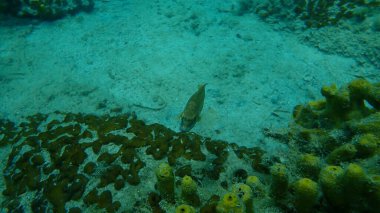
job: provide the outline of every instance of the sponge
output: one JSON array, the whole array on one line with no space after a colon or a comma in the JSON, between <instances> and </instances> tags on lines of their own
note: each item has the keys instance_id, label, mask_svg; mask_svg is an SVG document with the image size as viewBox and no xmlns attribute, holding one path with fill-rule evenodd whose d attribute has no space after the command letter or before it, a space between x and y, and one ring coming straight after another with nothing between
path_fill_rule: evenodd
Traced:
<instances>
[{"instance_id":1,"label":"sponge","mask_svg":"<svg viewBox=\"0 0 380 213\"><path fill-rule=\"evenodd\" d=\"M354 98L359 98L363 100L364 99L369 96L370 93L372 89L372 87L371 83L364 79L355 79L348 84L348 88L350 93L351 99Z\"/></svg>"},{"instance_id":2,"label":"sponge","mask_svg":"<svg viewBox=\"0 0 380 213\"><path fill-rule=\"evenodd\" d=\"M222 200L218 202L217 206L216 207L216 212L219 213L244 213L245 211L244 206L236 193L229 192L224 195Z\"/></svg>"},{"instance_id":3,"label":"sponge","mask_svg":"<svg viewBox=\"0 0 380 213\"><path fill-rule=\"evenodd\" d=\"M344 196L346 200L350 205L354 205L355 204L359 205L358 200L359 202L360 198L364 196L364 192L368 190L366 186L369 181L368 177L365 172L363 168L359 165L355 163L350 163L347 167L343 175L342 182L343 187L344 191Z\"/></svg>"},{"instance_id":4,"label":"sponge","mask_svg":"<svg viewBox=\"0 0 380 213\"><path fill-rule=\"evenodd\" d=\"M334 206L338 207L342 207L344 202L343 194L342 191L341 182L344 172L344 170L339 166L325 166L321 171L319 178L319 182L320 182L323 193L329 203Z\"/></svg>"},{"instance_id":5,"label":"sponge","mask_svg":"<svg viewBox=\"0 0 380 213\"><path fill-rule=\"evenodd\" d=\"M270 192L273 197L277 199L280 198L284 197L287 191L288 187L288 176L286 167L282 164L277 163L272 166L270 170L272 180L270 188Z\"/></svg>"},{"instance_id":6,"label":"sponge","mask_svg":"<svg viewBox=\"0 0 380 213\"><path fill-rule=\"evenodd\" d=\"M357 152L357 151L354 145L350 144L345 144L341 146L332 151L327 157L326 160L329 164L339 164L339 163L351 160L354 158Z\"/></svg>"},{"instance_id":7,"label":"sponge","mask_svg":"<svg viewBox=\"0 0 380 213\"><path fill-rule=\"evenodd\" d=\"M239 183L241 184L234 184L232 187L232 192L238 195L238 196L243 202L245 206L245 212L248 213L252 213L254 212L253 207L253 193L251 187L245 184Z\"/></svg>"},{"instance_id":8,"label":"sponge","mask_svg":"<svg viewBox=\"0 0 380 213\"><path fill-rule=\"evenodd\" d=\"M194 208L193 207L188 205L183 204L181 205L176 207L175 213L194 213L196 212Z\"/></svg>"},{"instance_id":9,"label":"sponge","mask_svg":"<svg viewBox=\"0 0 380 213\"><path fill-rule=\"evenodd\" d=\"M157 185L157 189L165 200L171 203L175 203L175 199L174 182L174 176L173 171L169 164L165 163L161 163L163 164L160 164L156 171Z\"/></svg>"},{"instance_id":10,"label":"sponge","mask_svg":"<svg viewBox=\"0 0 380 213\"><path fill-rule=\"evenodd\" d=\"M319 157L316 156L311 154L304 154L299 158L298 163L298 167L300 168L300 172L301 172L303 176L313 179L316 179L318 176L320 171L321 163Z\"/></svg>"},{"instance_id":11,"label":"sponge","mask_svg":"<svg viewBox=\"0 0 380 213\"><path fill-rule=\"evenodd\" d=\"M371 209L380 209L380 175L374 175L370 177L370 186L369 193L370 191L369 197L369 201Z\"/></svg>"},{"instance_id":12,"label":"sponge","mask_svg":"<svg viewBox=\"0 0 380 213\"><path fill-rule=\"evenodd\" d=\"M296 210L301 213L304 212L312 212L313 207L318 201L318 193L319 195L318 188L318 184L312 180L308 178L302 178L294 183L294 199L295 197L294 203Z\"/></svg>"},{"instance_id":13,"label":"sponge","mask_svg":"<svg viewBox=\"0 0 380 213\"><path fill-rule=\"evenodd\" d=\"M357 144L356 143L356 147L358 154L359 157L365 157L363 158L369 157L375 154L376 153L378 144L377 144L379 140L375 135L371 134L365 134L361 136Z\"/></svg>"},{"instance_id":14,"label":"sponge","mask_svg":"<svg viewBox=\"0 0 380 213\"><path fill-rule=\"evenodd\" d=\"M185 175L182 179L181 184L181 194L182 198L186 203L191 204L195 206L199 206L201 202L200 203L200 199L197 193L197 185L195 181L189 176Z\"/></svg>"},{"instance_id":15,"label":"sponge","mask_svg":"<svg viewBox=\"0 0 380 213\"><path fill-rule=\"evenodd\" d=\"M253 192L253 196L256 197L264 197L265 195L265 189L263 184L257 176L248 176L246 180L246 184L251 187L251 188Z\"/></svg>"}]
</instances>

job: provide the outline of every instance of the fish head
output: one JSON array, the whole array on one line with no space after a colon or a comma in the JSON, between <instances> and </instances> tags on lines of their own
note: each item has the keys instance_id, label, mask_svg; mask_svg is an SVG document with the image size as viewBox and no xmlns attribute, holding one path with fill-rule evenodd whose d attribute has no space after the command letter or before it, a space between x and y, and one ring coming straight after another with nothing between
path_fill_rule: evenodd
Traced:
<instances>
[{"instance_id":1,"label":"fish head","mask_svg":"<svg viewBox=\"0 0 380 213\"><path fill-rule=\"evenodd\" d=\"M196 119L193 119L189 120L191 119L182 118L181 120L180 127L180 131L183 132L187 132L191 130L194 126L196 122Z\"/></svg>"}]
</instances>

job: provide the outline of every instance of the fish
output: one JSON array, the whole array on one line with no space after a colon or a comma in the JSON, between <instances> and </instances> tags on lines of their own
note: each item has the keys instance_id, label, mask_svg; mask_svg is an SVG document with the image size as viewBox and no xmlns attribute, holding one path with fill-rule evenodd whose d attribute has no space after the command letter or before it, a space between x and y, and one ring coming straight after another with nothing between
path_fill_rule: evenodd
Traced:
<instances>
[{"instance_id":1,"label":"fish","mask_svg":"<svg viewBox=\"0 0 380 213\"><path fill-rule=\"evenodd\" d=\"M205 88L206 84L201 84L198 89L198 91L193 94L188 101L183 111L180 116L181 121L180 126L180 131L184 132L188 132L189 131L195 126L196 122L200 120L200 115L203 108L205 96Z\"/></svg>"}]
</instances>

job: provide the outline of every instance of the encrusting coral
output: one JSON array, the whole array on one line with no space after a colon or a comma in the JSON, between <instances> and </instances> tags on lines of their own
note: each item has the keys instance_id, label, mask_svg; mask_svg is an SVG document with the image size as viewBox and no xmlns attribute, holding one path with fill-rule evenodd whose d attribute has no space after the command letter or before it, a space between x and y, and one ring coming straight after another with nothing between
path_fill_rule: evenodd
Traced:
<instances>
[{"instance_id":1,"label":"encrusting coral","mask_svg":"<svg viewBox=\"0 0 380 213\"><path fill-rule=\"evenodd\" d=\"M123 114L115 116L106 115L102 116L56 112L49 115L39 114L26 118L25 122L18 124L5 120L0 120L0 146L13 146L3 173L6 187L3 193L5 199L4 208L20 211L33 212L55 211L59 212L70 211L78 211L78 207L101 209L108 212L114 212L122 210L133 211L137 209L148 209L154 212L173 211L168 206L176 206L185 202L195 208L214 211L220 198L207 188L197 186L202 181L209 181L212 187L216 187L226 180L220 176L228 169L242 170L239 165L227 165L230 155L244 163L248 162L249 166L244 168L251 172L258 166L265 167L260 162L262 157L265 153L257 148L240 147L235 144L231 145L223 141L216 141L191 133L177 133L158 124L147 125L130 114ZM29 201L20 202L22 197L30 193L39 193L39 196ZM144 194L139 197L130 197L131 190L142 190ZM127 203L119 198L126 196L132 201ZM78 204L74 206L67 204L74 201ZM166 208L161 205L162 201L166 203ZM260 153L259 157L250 153ZM198 191L202 191L203 198ZM228 153L227 149L234 150ZM151 167L155 164L157 168Z\"/></svg>"}]
</instances>

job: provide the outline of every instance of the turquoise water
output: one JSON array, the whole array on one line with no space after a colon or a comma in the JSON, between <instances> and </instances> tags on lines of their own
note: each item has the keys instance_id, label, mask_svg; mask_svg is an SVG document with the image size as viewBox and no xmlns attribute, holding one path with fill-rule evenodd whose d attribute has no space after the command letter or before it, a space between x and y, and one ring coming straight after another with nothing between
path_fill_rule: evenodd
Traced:
<instances>
[{"instance_id":1,"label":"turquoise water","mask_svg":"<svg viewBox=\"0 0 380 213\"><path fill-rule=\"evenodd\" d=\"M1 198L1 212L62 212L66 211L101 212L172 212L182 203L194 205L182 197L180 184L183 174L175 174L175 203L166 199L155 177L155 170L162 162L169 162L174 172L185 166L191 166L194 170L185 172L197 182L200 205L194 206L196 212L200 212L212 195L219 196L220 201L227 192L233 191L233 184L244 182L247 175L259 177L264 186L265 197L253 196L254 212L329 212L333 211L360 212L374 212L376 195L356 192L365 205L345 205L331 198L318 177L311 178L298 170L298 157L311 153L321 159L320 170L329 165L341 166L346 174L353 162L363 168L366 184L363 191L379 189L374 177L380 175L378 162L379 144L376 133L362 131L355 122L370 119L377 121L379 81L380 30L379 1L309 1L243 0L209 1L162 0L148 1L127 0L101 1L34 1L0 0L0 61L1 169L4 174L0 182L0 191L7 191ZM370 91L360 99L365 108L350 105L347 115L341 116L339 106L337 111L318 114L316 120L322 124L310 127L304 124L316 114L303 112L297 124L294 106L325 98L321 91L322 86L336 84L339 91L333 87L326 89L335 97L351 98L348 102L353 103L353 91L347 92L348 84L357 78L371 81ZM274 185L272 168L277 162L286 166L289 185L296 184L298 179L306 177L318 183L318 201L306 210L298 205L296 189L289 187L282 198L276 198L270 186ZM193 134L201 137L199 147L188 145L188 154L181 153L176 162L169 161L170 152L176 149L177 138L190 137L191 144L196 144ZM343 144L351 144L359 151L350 158L331 163L325 158ZM136 125L146 132L138 139L151 142L132 149L129 145L139 131L131 130L136 117L150 127ZM188 100L206 82L205 98L194 103L199 110L193 110L194 116L186 112ZM167 148L150 144L156 141L157 132L147 139L145 133L151 131L161 131L173 140ZM367 134L374 134L375 139L368 140L374 152L363 154L360 150L360 138ZM140 179L137 185L128 178L131 165L137 166L140 161L144 163L137 173ZM311 129L319 133L307 133L310 146L299 144L301 128ZM225 141L224 149L214 153L206 144L210 137L213 142ZM81 182L78 195L68 194L64 189L76 181ZM132 152L133 165L120 159L126 149ZM103 186L98 185L111 171L116 172L116 177ZM95 187L103 197L89 201L88 195ZM190 120L191 126L185 133L179 130L185 118ZM95 162L95 173L86 173L84 169L89 162ZM249 207L240 203L233 212L249 212ZM156 209L150 202L156 199L151 193L163 196ZM106 140L97 154L94 150L95 141ZM324 136L334 138L326 141L334 144L327 148L322 145ZM321 119L339 120L327 128ZM11 191L8 186L20 184L25 190ZM63 156L65 149L84 158ZM56 140L67 133L70 143ZM163 149L163 156L146 150ZM107 139L111 133L123 137ZM43 185L61 184L63 188ZM116 165L123 167L118 175ZM121 121L116 118L124 116L129 118ZM26 176L37 176L33 181ZM98 159L103 154L107 160ZM51 194L61 194L61 199ZM15 179L21 172L25 175ZM342 106L347 102L336 102ZM74 166L67 168L60 164ZM215 200L215 206L222 205Z\"/></svg>"}]
</instances>

